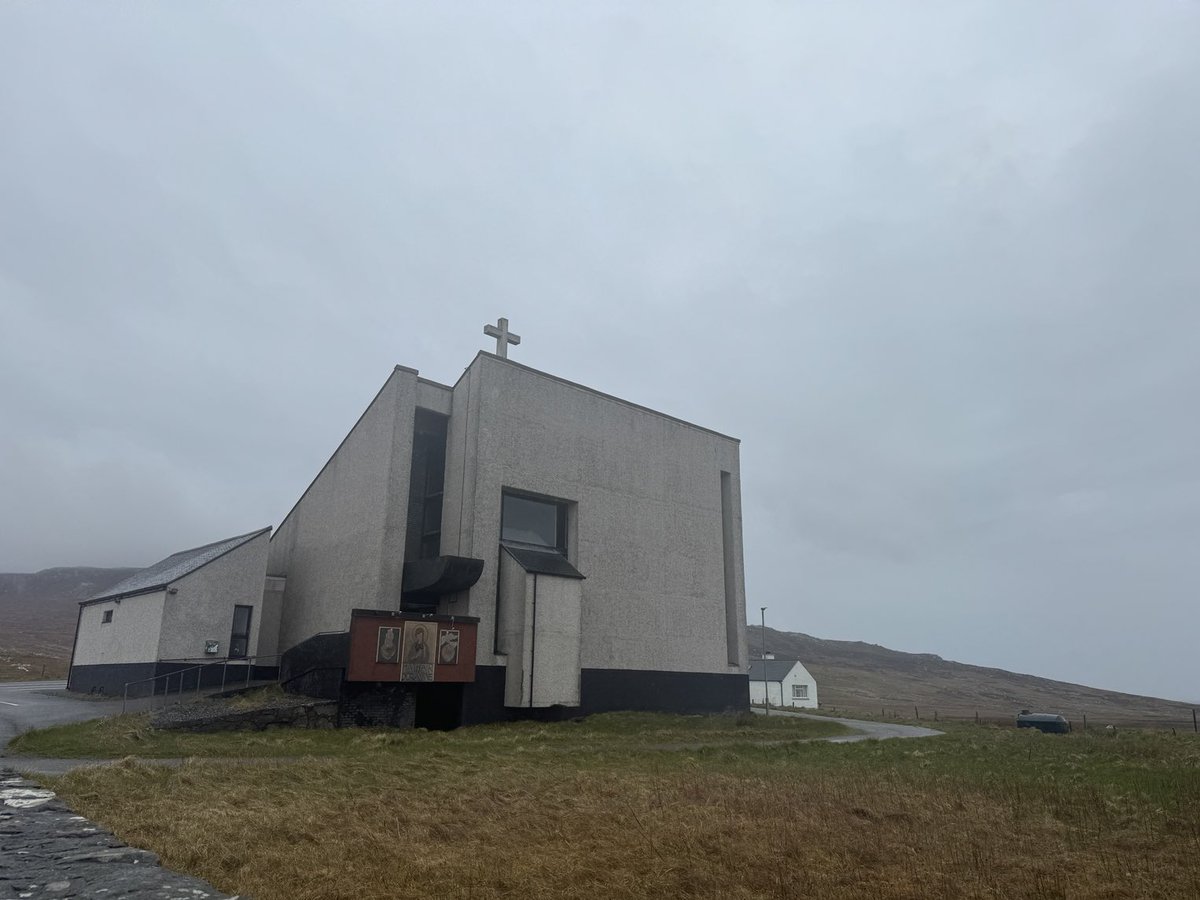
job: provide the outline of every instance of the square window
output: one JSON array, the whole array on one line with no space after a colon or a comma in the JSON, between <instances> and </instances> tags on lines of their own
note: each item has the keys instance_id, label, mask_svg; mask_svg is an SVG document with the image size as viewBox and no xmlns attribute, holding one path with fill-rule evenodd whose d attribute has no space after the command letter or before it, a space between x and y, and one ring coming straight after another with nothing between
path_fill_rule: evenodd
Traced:
<instances>
[{"instance_id":1,"label":"square window","mask_svg":"<svg viewBox=\"0 0 1200 900\"><path fill-rule=\"evenodd\" d=\"M113 618L113 610L109 609L104 611L102 615L102 624L108 624L112 622Z\"/></svg>"},{"instance_id":2,"label":"square window","mask_svg":"<svg viewBox=\"0 0 1200 900\"><path fill-rule=\"evenodd\" d=\"M792 693L793 699L808 699L808 685L804 684L792 684Z\"/></svg>"},{"instance_id":3,"label":"square window","mask_svg":"<svg viewBox=\"0 0 1200 900\"><path fill-rule=\"evenodd\" d=\"M566 503L548 499L539 499L521 495L505 493L502 499L502 516L501 539L505 542L550 549L566 554Z\"/></svg>"}]
</instances>

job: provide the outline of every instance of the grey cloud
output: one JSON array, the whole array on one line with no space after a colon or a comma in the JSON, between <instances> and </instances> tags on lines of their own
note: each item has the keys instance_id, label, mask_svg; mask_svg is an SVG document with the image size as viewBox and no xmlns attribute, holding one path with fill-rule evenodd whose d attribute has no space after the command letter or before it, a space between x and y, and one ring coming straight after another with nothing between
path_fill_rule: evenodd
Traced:
<instances>
[{"instance_id":1,"label":"grey cloud","mask_svg":"<svg viewBox=\"0 0 1200 900\"><path fill-rule=\"evenodd\" d=\"M1198 445L1200 176L1193 160L1200 141L1200 14L1183 5L974 3L899 8L835 5L504 6L215 4L107 9L52 3L0 7L0 421L0 569L149 562L169 552L280 520L396 362L451 382L483 341L481 324L506 314L522 337L521 361L742 437L749 594L775 625L1168 696L1194 696L1188 635L1197 632Z\"/></svg>"}]
</instances>

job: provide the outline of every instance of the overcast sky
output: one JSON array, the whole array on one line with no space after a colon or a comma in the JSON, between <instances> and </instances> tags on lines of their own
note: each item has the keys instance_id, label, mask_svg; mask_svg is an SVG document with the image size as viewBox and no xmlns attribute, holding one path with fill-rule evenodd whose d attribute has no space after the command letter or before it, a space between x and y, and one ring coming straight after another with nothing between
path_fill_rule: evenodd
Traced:
<instances>
[{"instance_id":1,"label":"overcast sky","mask_svg":"<svg viewBox=\"0 0 1200 900\"><path fill-rule=\"evenodd\" d=\"M1132 691L1199 700L1200 603L1200 8L1191 3L604 3L3 3L0 17L0 572L66 565L147 565L171 552L280 521L398 362L450 383L487 342L481 326L504 314L524 339L514 359L741 438L748 605L775 626Z\"/></svg>"}]
</instances>

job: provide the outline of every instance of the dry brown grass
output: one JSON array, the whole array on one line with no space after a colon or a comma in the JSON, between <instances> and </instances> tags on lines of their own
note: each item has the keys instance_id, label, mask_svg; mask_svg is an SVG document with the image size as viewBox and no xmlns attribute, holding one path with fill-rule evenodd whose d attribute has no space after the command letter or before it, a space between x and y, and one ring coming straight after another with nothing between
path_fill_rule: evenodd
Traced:
<instances>
[{"instance_id":1,"label":"dry brown grass","mask_svg":"<svg viewBox=\"0 0 1200 900\"><path fill-rule=\"evenodd\" d=\"M493 739L459 744L451 734L381 746L376 755L235 767L197 761L173 771L131 761L116 767L78 771L55 784L81 812L98 817L129 842L161 852L166 863L260 900L276 898L523 897L1173 898L1200 897L1200 827L1194 741L1159 751L1146 745L1037 737L984 729L919 743L726 748L682 753L604 749L497 731Z\"/></svg>"}]
</instances>

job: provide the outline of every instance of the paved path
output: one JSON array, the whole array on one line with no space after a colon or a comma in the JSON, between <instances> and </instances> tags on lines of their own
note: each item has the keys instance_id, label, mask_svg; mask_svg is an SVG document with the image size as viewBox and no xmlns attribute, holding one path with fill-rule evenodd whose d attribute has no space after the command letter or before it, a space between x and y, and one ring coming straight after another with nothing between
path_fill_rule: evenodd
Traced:
<instances>
[{"instance_id":1,"label":"paved path","mask_svg":"<svg viewBox=\"0 0 1200 900\"><path fill-rule=\"evenodd\" d=\"M860 733L818 739L833 743L847 743L871 740L930 737L942 735L944 732L928 728L884 722L878 722L841 718L790 711L772 709L768 715L801 718L822 721L835 721L855 730ZM756 714L767 715L765 711L759 708L752 708Z\"/></svg>"},{"instance_id":2,"label":"paved path","mask_svg":"<svg viewBox=\"0 0 1200 900\"><path fill-rule=\"evenodd\" d=\"M121 700L94 700L54 695L65 691L66 681L34 681L30 682L0 682L0 756L4 746L20 733L30 729L103 717L120 712Z\"/></svg>"},{"instance_id":3,"label":"paved path","mask_svg":"<svg viewBox=\"0 0 1200 900\"><path fill-rule=\"evenodd\" d=\"M206 882L162 868L156 854L126 846L106 830L73 813L52 792L16 776L11 770L0 770L0 898L19 898L118 897L139 900L229 900L229 895L218 892Z\"/></svg>"},{"instance_id":4,"label":"paved path","mask_svg":"<svg viewBox=\"0 0 1200 900\"><path fill-rule=\"evenodd\" d=\"M5 765L0 771L0 898L124 897L139 900L217 900L228 897L201 880L161 868L156 854L126 846L108 831L73 813L54 793L16 775L15 769L57 775L92 760L36 760L5 756L4 746L16 735L28 729L104 717L121 711L121 700L93 700L60 695L65 689L65 681L0 682L0 759Z\"/></svg>"}]
</instances>

